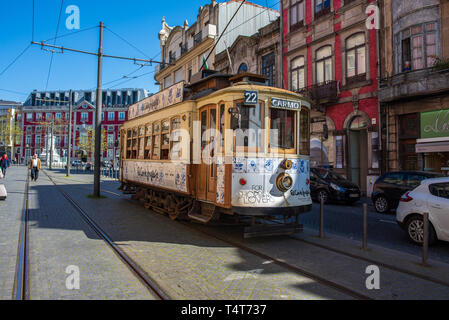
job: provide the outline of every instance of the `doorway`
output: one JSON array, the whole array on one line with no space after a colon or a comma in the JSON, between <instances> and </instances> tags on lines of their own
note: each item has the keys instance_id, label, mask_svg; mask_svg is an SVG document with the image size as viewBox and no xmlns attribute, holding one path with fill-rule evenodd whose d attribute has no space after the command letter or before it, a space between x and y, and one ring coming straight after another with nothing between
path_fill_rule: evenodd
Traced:
<instances>
[{"instance_id":1,"label":"doorway","mask_svg":"<svg viewBox=\"0 0 449 320\"><path fill-rule=\"evenodd\" d=\"M367 193L367 183L366 178L368 174L368 122L360 115L354 117L351 121L348 131L349 144L348 151L349 151L348 158L348 178L354 183L358 185L363 193Z\"/></svg>"},{"instance_id":2,"label":"doorway","mask_svg":"<svg viewBox=\"0 0 449 320\"><path fill-rule=\"evenodd\" d=\"M216 187L217 171L215 158L216 156L215 146L211 147L215 142L215 137L212 129L217 129L217 110L215 105L205 107L200 110L201 132L201 164L199 165L199 169L197 173L197 197L201 200L215 203L216 199Z\"/></svg>"}]
</instances>

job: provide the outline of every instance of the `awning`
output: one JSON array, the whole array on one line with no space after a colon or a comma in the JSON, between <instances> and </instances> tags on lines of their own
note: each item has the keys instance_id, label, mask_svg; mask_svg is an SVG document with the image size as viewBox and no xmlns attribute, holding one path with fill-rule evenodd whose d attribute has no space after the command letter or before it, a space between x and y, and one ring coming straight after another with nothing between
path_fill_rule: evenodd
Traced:
<instances>
[{"instance_id":1,"label":"awning","mask_svg":"<svg viewBox=\"0 0 449 320\"><path fill-rule=\"evenodd\" d=\"M445 141L444 142L426 143L421 143L416 145L416 153L425 153L444 152L449 152L449 142Z\"/></svg>"}]
</instances>

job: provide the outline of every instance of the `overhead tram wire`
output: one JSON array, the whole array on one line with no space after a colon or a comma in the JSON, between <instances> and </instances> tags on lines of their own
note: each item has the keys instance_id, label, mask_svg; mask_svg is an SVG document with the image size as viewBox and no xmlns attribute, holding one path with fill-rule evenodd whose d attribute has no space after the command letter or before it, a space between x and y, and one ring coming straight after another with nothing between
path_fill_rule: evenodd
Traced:
<instances>
[{"instance_id":1,"label":"overhead tram wire","mask_svg":"<svg viewBox=\"0 0 449 320\"><path fill-rule=\"evenodd\" d=\"M61 4L59 12L57 25L55 34L54 43L53 43L55 46L58 34L60 22L64 0L61 0ZM51 55L50 63L48 72L46 84L45 91L47 90L51 72L52 65L54 54L54 52L52 52Z\"/></svg>"},{"instance_id":2,"label":"overhead tram wire","mask_svg":"<svg viewBox=\"0 0 449 320\"><path fill-rule=\"evenodd\" d=\"M147 54L125 39L125 38L121 36L112 30L108 27L105 26L104 28L120 39L127 44L151 60L152 60Z\"/></svg>"},{"instance_id":3,"label":"overhead tram wire","mask_svg":"<svg viewBox=\"0 0 449 320\"><path fill-rule=\"evenodd\" d=\"M125 83L129 82L142 77L150 74L153 74L155 71L154 70L134 77L128 79L118 84L108 88L111 89L112 89L116 87L120 86ZM125 75L124 77L126 77Z\"/></svg>"},{"instance_id":4,"label":"overhead tram wire","mask_svg":"<svg viewBox=\"0 0 449 320\"><path fill-rule=\"evenodd\" d=\"M42 41L44 43L49 41L59 39L70 36L87 31L98 28L98 26L93 26L88 28L80 29L80 30L68 33L58 36Z\"/></svg>"},{"instance_id":5,"label":"overhead tram wire","mask_svg":"<svg viewBox=\"0 0 449 320\"><path fill-rule=\"evenodd\" d=\"M5 68L0 74L1 77L17 60L31 47L31 44L29 44L13 61L6 67Z\"/></svg>"}]
</instances>

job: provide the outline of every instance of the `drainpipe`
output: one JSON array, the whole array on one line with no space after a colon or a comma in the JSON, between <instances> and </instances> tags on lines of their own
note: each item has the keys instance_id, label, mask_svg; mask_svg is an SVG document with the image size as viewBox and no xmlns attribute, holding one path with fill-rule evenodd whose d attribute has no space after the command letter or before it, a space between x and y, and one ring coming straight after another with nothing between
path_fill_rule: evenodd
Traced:
<instances>
[{"instance_id":1,"label":"drainpipe","mask_svg":"<svg viewBox=\"0 0 449 320\"><path fill-rule=\"evenodd\" d=\"M376 32L377 52L377 58L378 64L377 68L378 78L378 88L377 92L379 92L382 74L381 69L382 69L381 48L381 40L380 42L381 34L380 28L383 24L383 21L379 21L379 30L378 28ZM378 132L379 150L381 156L383 150L382 137L382 126L381 107L379 99L379 95L377 98L378 102L378 116L379 120L378 127ZM376 0L376 5L380 13L380 5L379 0ZM380 165L381 174L382 172L382 165ZM380 15L379 14L379 19L381 19ZM388 118L388 113L387 116ZM388 144L388 139L387 142Z\"/></svg>"},{"instance_id":2,"label":"drainpipe","mask_svg":"<svg viewBox=\"0 0 449 320\"><path fill-rule=\"evenodd\" d=\"M283 75L284 69L284 52L283 35L284 31L283 24L283 1L280 1L280 14L281 12L280 21L280 51L281 63L280 81L281 85L280 88L284 88L284 73Z\"/></svg>"}]
</instances>

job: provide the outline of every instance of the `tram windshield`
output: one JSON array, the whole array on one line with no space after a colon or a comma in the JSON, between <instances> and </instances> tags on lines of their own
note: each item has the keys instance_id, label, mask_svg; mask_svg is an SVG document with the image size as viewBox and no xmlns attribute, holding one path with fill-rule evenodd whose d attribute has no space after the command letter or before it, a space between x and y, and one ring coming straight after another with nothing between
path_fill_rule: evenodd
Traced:
<instances>
[{"instance_id":1,"label":"tram windshield","mask_svg":"<svg viewBox=\"0 0 449 320\"><path fill-rule=\"evenodd\" d=\"M295 127L296 111L288 110L276 109L272 108L271 111L271 136L270 142L272 148L293 149L295 148Z\"/></svg>"},{"instance_id":2,"label":"tram windshield","mask_svg":"<svg viewBox=\"0 0 449 320\"><path fill-rule=\"evenodd\" d=\"M263 144L263 138L261 135L263 127L263 112L260 104L252 106L247 106L240 103L236 103L235 107L237 112L232 113L231 118L231 127L235 132L236 140L236 147L261 147Z\"/></svg>"}]
</instances>

